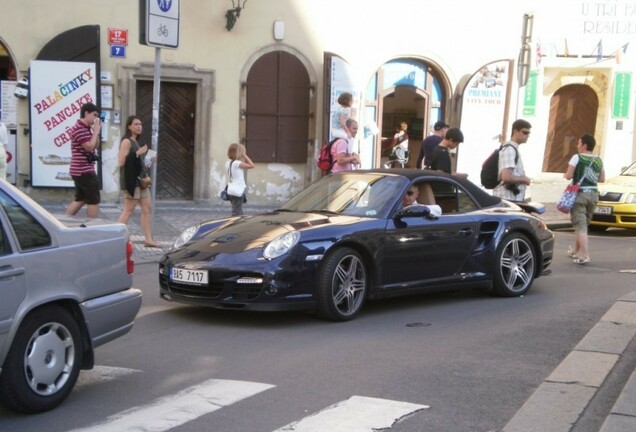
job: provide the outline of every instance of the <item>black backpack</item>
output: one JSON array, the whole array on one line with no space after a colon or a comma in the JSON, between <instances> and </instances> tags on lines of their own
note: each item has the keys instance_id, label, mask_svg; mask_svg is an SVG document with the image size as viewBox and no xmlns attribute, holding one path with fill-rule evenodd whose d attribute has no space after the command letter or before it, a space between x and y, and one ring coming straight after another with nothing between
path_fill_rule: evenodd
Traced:
<instances>
[{"instance_id":1,"label":"black backpack","mask_svg":"<svg viewBox=\"0 0 636 432\"><path fill-rule=\"evenodd\" d=\"M481 184L488 189L493 189L500 183L499 178L499 168L498 164L499 160L499 154L502 149L509 146L515 150L515 165L518 161L518 152L516 148L510 144L504 144L497 149L483 162L480 176Z\"/></svg>"}]
</instances>

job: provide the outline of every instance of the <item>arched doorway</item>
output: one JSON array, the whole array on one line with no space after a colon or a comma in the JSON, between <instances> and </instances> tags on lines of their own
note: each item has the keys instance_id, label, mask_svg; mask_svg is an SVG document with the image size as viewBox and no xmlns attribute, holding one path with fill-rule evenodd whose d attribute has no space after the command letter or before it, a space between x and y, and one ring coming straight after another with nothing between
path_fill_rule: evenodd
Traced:
<instances>
[{"instance_id":1,"label":"arched doorway","mask_svg":"<svg viewBox=\"0 0 636 432\"><path fill-rule=\"evenodd\" d=\"M428 135L436 121L444 119L445 113L448 108L450 90L448 83L441 71L434 65L415 59L397 59L384 64L374 75L367 86L365 103L367 112L376 113L375 117L379 132L376 138L375 166L380 166L386 156L387 149L390 145L396 127L404 120L409 126L409 166L414 167L419 152L421 140Z\"/></svg>"},{"instance_id":2,"label":"arched doorway","mask_svg":"<svg viewBox=\"0 0 636 432\"><path fill-rule=\"evenodd\" d=\"M556 91L551 99L548 129L543 167L543 172L564 172L567 168L567 164L570 158L576 151L576 144L579 137L586 133L594 134L599 104L598 96L593 89L586 85L580 84L571 84L563 87Z\"/></svg>"},{"instance_id":3,"label":"arched doorway","mask_svg":"<svg viewBox=\"0 0 636 432\"><path fill-rule=\"evenodd\" d=\"M408 161L404 167L413 167L417 159L421 141L423 140L426 122L429 115L428 111L429 103L429 94L415 87L406 85L401 85L387 89L380 94L382 101L382 124L381 129L382 143L382 159L387 158L392 149L394 134L398 131L403 122L408 125L409 149Z\"/></svg>"},{"instance_id":4,"label":"arched doorway","mask_svg":"<svg viewBox=\"0 0 636 432\"><path fill-rule=\"evenodd\" d=\"M17 79L17 70L15 62L8 48L0 38L0 82L2 85L0 89L0 120L7 129L7 137L8 141L6 151L7 155L6 160L7 167L6 172L6 180L17 185L16 156L17 140L17 104L14 97L15 86ZM4 98L10 99L7 101L2 99Z\"/></svg>"},{"instance_id":5,"label":"arched doorway","mask_svg":"<svg viewBox=\"0 0 636 432\"><path fill-rule=\"evenodd\" d=\"M8 50L2 41L0 39L0 81L7 81L5 80L13 81L17 80L16 66Z\"/></svg>"}]
</instances>

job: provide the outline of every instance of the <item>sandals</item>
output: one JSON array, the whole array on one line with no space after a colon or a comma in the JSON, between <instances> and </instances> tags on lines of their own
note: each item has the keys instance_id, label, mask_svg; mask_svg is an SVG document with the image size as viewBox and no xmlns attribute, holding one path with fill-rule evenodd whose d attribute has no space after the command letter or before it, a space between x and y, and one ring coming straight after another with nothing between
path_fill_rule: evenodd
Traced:
<instances>
[{"instance_id":1,"label":"sandals","mask_svg":"<svg viewBox=\"0 0 636 432\"><path fill-rule=\"evenodd\" d=\"M567 256L573 259L573 263L581 265L585 264L590 263L590 259L588 255L588 257L583 257L579 256L578 251L574 251L570 246L567 251Z\"/></svg>"},{"instance_id":2,"label":"sandals","mask_svg":"<svg viewBox=\"0 0 636 432\"><path fill-rule=\"evenodd\" d=\"M590 263L590 259L589 256L587 257L578 257L573 260L574 263L577 264L581 265L585 264Z\"/></svg>"}]
</instances>

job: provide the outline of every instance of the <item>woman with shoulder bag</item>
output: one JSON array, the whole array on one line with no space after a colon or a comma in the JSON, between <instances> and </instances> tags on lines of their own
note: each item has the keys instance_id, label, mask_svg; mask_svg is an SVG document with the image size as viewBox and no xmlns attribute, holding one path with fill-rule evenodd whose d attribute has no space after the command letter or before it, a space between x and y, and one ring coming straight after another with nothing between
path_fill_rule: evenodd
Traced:
<instances>
[{"instance_id":1,"label":"woman with shoulder bag","mask_svg":"<svg viewBox=\"0 0 636 432\"><path fill-rule=\"evenodd\" d=\"M254 168L254 164L246 153L245 145L234 143L228 147L227 155L229 159L226 164L228 175L227 194L232 207L232 216L243 215L242 205L246 200L245 195L246 185L245 181L244 170Z\"/></svg>"},{"instance_id":2,"label":"woman with shoulder bag","mask_svg":"<svg viewBox=\"0 0 636 432\"><path fill-rule=\"evenodd\" d=\"M588 227L598 200L598 192L597 183L606 181L602 160L593 154L596 143L595 138L589 134L584 134L577 142L577 154L573 155L568 164L568 168L564 176L568 180L574 179L574 183L580 182L580 189L577 195L570 213L572 222L576 236L574 247L569 247L567 254L577 264L586 264L590 262L589 253Z\"/></svg>"},{"instance_id":3,"label":"woman with shoulder bag","mask_svg":"<svg viewBox=\"0 0 636 432\"><path fill-rule=\"evenodd\" d=\"M148 144L141 146L137 141L142 131L142 121L137 116L133 115L128 117L125 125L126 129L119 148L118 159L120 167L120 184L124 197L124 205L117 222L127 224L139 202L141 209L141 226L143 231L145 247L162 248L163 246L154 240L151 231L151 219L152 203L149 185L142 182L144 178L151 179L148 175L148 168L144 162L144 158L148 150Z\"/></svg>"}]
</instances>

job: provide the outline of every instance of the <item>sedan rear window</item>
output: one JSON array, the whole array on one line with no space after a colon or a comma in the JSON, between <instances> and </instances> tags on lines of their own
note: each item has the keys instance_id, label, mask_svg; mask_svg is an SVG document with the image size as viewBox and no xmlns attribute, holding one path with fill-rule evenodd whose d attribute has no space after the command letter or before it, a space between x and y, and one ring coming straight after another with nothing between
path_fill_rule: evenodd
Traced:
<instances>
[{"instance_id":1,"label":"sedan rear window","mask_svg":"<svg viewBox=\"0 0 636 432\"><path fill-rule=\"evenodd\" d=\"M30 249L51 246L51 238L47 230L25 209L9 196L0 190L0 203L11 224L22 250L26 250Z\"/></svg>"}]
</instances>

